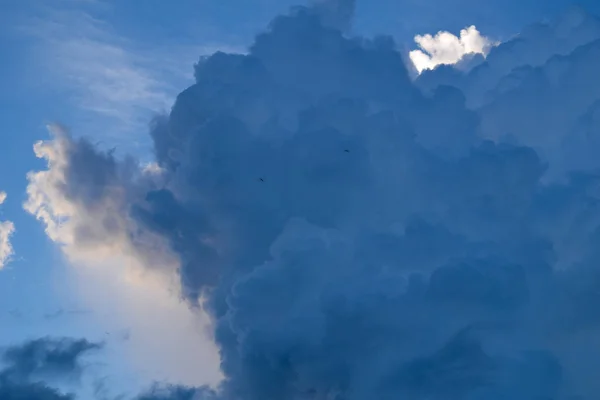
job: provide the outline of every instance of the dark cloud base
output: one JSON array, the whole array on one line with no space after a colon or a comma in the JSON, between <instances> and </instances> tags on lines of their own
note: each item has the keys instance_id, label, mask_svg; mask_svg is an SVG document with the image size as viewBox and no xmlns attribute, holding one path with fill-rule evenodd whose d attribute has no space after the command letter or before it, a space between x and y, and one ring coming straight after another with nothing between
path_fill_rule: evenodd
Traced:
<instances>
[{"instance_id":1,"label":"dark cloud base","mask_svg":"<svg viewBox=\"0 0 600 400\"><path fill-rule=\"evenodd\" d=\"M43 338L30 341L4 349L1 359L3 367L0 371L0 399L5 400L69 400L75 398L71 395L61 393L57 390L49 387L43 382L47 380L57 381L78 379L82 371L81 357L90 352L101 348L101 344L91 343L84 339L77 340L68 338Z\"/></svg>"},{"instance_id":2,"label":"dark cloud base","mask_svg":"<svg viewBox=\"0 0 600 400\"><path fill-rule=\"evenodd\" d=\"M195 69L196 83L179 95L170 115L157 118L150 129L159 170L149 173L64 133L45 145L53 149L50 170L58 176L51 188L77 210L70 223L77 235L71 246L85 248L123 242L117 247L146 262L156 249L148 238L157 238L178 258L181 293L191 307L204 307L212 316L225 379L216 390L158 386L139 398L144 400L387 399L491 400L594 399L600 396L596 375L600 353L598 343L600 294L600 176L594 163L571 163L557 142L570 128L552 130L546 123L567 114L571 121L588 112L600 94L591 83L585 87L567 84L583 62L599 67L600 59L588 56L580 40L560 42L559 50L544 50L532 74L482 108L465 106L479 93L459 90L465 77L452 73L445 85L429 82L426 96L409 79L403 58L390 37L347 38L338 30L352 13L343 7L340 19L331 18L333 9L317 5L276 18L245 55L218 53L200 60ZM505 46L477 68L504 71L506 62L521 63L521 53L499 66ZM591 152L597 142L590 133L567 150ZM576 20L561 31L580 32ZM486 126L504 127L500 134L491 134ZM491 72L485 79L501 79Z\"/></svg>"}]
</instances>

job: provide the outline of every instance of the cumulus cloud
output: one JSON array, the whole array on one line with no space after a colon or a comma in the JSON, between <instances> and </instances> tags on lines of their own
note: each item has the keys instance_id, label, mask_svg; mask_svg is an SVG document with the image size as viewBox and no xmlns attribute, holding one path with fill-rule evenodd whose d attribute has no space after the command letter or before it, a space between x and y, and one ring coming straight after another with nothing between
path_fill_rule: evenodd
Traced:
<instances>
[{"instance_id":1,"label":"cumulus cloud","mask_svg":"<svg viewBox=\"0 0 600 400\"><path fill-rule=\"evenodd\" d=\"M10 239L15 230L13 222L9 221L0 221L0 270L9 262L14 253L14 251ZM4 203L7 197L6 192L0 191L0 206Z\"/></svg>"},{"instance_id":2,"label":"cumulus cloud","mask_svg":"<svg viewBox=\"0 0 600 400\"><path fill-rule=\"evenodd\" d=\"M354 15L356 7L356 0L312 0L312 3L315 10L319 14L323 24L332 27L337 28L344 31L350 28Z\"/></svg>"},{"instance_id":3,"label":"cumulus cloud","mask_svg":"<svg viewBox=\"0 0 600 400\"><path fill-rule=\"evenodd\" d=\"M157 385L144 393L135 398L135 400L218 400L218 397L215 392L207 388L193 388L182 386L166 386L166 387Z\"/></svg>"},{"instance_id":4,"label":"cumulus cloud","mask_svg":"<svg viewBox=\"0 0 600 400\"><path fill-rule=\"evenodd\" d=\"M445 65L456 64L467 56L477 54L486 55L495 43L480 33L474 25L461 30L459 37L449 32L441 31L434 35L429 34L421 35L417 35L414 39L420 49L411 51L409 54L410 59L419 73L425 70L432 69L439 65Z\"/></svg>"},{"instance_id":5,"label":"cumulus cloud","mask_svg":"<svg viewBox=\"0 0 600 400\"><path fill-rule=\"evenodd\" d=\"M84 339L76 340L68 338L43 338L29 341L25 343L10 347L4 351L1 359L6 366L2 371L2 377L16 381L29 381L33 379L43 377L47 378L62 377L78 377L81 372L80 358L91 351L101 349L101 344L91 343Z\"/></svg>"},{"instance_id":6,"label":"cumulus cloud","mask_svg":"<svg viewBox=\"0 0 600 400\"><path fill-rule=\"evenodd\" d=\"M148 168L131 159L120 159L62 131L35 149L48 163L48 169L31 174L26 209L46 224L48 235L70 253L89 260L120 252L153 270L176 271L182 296L193 309L203 309L211 315L215 343L219 346L223 380L216 388L156 387L141 399L355 399L467 399L598 398L600 387L592 373L600 368L599 265L600 214L598 169L583 167L561 181L545 179L556 161L523 140L485 135L486 112L466 108L467 97L458 89L442 85L426 97L410 80L403 59L391 37L347 38L314 7L299 7L272 22L269 29L257 36L247 55L219 53L200 59L195 68L196 83L179 94L170 114L154 120L151 131L156 166ZM552 96L553 102L580 100L570 106L588 110L591 99L578 87L566 85L572 96ZM548 88L551 82L535 78L526 87ZM523 112L536 111L537 103L522 101ZM530 135L540 135L539 126L529 122ZM575 54L568 59L583 69Z\"/></svg>"},{"instance_id":7,"label":"cumulus cloud","mask_svg":"<svg viewBox=\"0 0 600 400\"><path fill-rule=\"evenodd\" d=\"M494 100L498 91L506 91L514 87L520 82L519 67L540 67L556 56L566 56L579 47L593 42L600 39L600 19L588 13L580 7L571 7L563 14L554 20L543 23L537 23L525 28L516 36L492 48L483 62L471 69L460 70L451 66L440 66L432 70L424 70L417 80L417 85L426 92L430 92L440 85L450 85L461 89L467 98L467 103L470 108L478 108L487 104Z\"/></svg>"},{"instance_id":8,"label":"cumulus cloud","mask_svg":"<svg viewBox=\"0 0 600 400\"><path fill-rule=\"evenodd\" d=\"M70 400L74 398L72 394L66 394L47 385L45 381L49 380L76 379L80 377L83 367L81 363L81 358L88 353L101 348L101 344L91 343L84 339L77 340L69 338L42 338L33 340L4 349L1 356L0 383L0 398L10 400L28 399L33 400Z\"/></svg>"},{"instance_id":9,"label":"cumulus cloud","mask_svg":"<svg viewBox=\"0 0 600 400\"><path fill-rule=\"evenodd\" d=\"M546 178L561 179L574 172L593 170L600 167L595 156L597 145L597 101L600 91L595 83L594 72L598 66L598 54L600 47L600 20L579 8L572 8L554 21L529 27L517 37L493 49L484 63L466 74L448 67L422 73L416 84L428 94L440 86L450 85L461 89L465 95L468 106L480 115L479 135L495 141L508 141L533 147L548 166Z\"/></svg>"},{"instance_id":10,"label":"cumulus cloud","mask_svg":"<svg viewBox=\"0 0 600 400\"><path fill-rule=\"evenodd\" d=\"M161 170L148 168L140 169L133 159L118 163L114 158L112 152L98 153L89 141L84 139L74 140L64 128L54 125L48 128L54 140L36 143L34 150L37 157L46 159L50 170L28 173L27 200L24 205L25 210L32 214L45 225L47 235L62 246L67 254L75 260L79 260L85 253L96 259L106 258L113 254L129 254L133 256L147 254L150 258L144 260L145 265L157 263L163 266L170 264L170 255L160 238L146 232L133 232L131 220L128 216L128 208L133 198L144 197L147 189L153 187L155 181L160 182ZM80 187L75 187L69 182L74 179L80 182Z\"/></svg>"}]
</instances>

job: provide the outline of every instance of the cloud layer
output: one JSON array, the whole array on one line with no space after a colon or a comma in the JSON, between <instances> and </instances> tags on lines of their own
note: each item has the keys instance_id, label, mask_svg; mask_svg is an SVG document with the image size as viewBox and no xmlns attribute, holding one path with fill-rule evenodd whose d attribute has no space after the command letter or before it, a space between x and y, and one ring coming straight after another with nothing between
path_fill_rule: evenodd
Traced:
<instances>
[{"instance_id":1,"label":"cloud layer","mask_svg":"<svg viewBox=\"0 0 600 400\"><path fill-rule=\"evenodd\" d=\"M156 164L149 168L94 147L90 142L56 129L53 139L36 145L36 154L48 161L48 169L30 175L28 210L46 225L48 234L71 256L92 260L115 252L132 258L153 270L176 271L182 296L193 309L201 307L211 315L224 378L217 388L156 387L141 399L259 400L266 399L516 399L595 399L600 392L596 374L599 359L600 252L600 175L594 163L572 165L559 162L568 152L596 145L589 134L571 148L553 145L552 152L542 150L557 140L538 113L553 110L557 119L588 115L589 129L594 127L595 86L589 73L597 70L594 46L579 48L579 42L563 55L526 70L514 89L496 96L487 108L465 107L473 93L446 85L414 86L391 37L347 38L316 8L299 7L273 20L268 30L259 34L247 55L219 53L200 59L195 69L196 83L179 94L170 114L155 119L151 132ZM502 132L491 132L494 120L504 123ZM496 65L491 53L481 71ZM506 64L519 63L517 55Z\"/></svg>"}]
</instances>

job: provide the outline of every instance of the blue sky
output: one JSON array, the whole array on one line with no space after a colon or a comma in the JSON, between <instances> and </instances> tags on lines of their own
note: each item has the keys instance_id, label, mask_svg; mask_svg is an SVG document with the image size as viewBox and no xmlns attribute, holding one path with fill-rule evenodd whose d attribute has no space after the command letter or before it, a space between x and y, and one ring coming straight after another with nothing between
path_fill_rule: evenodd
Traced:
<instances>
[{"instance_id":1,"label":"blue sky","mask_svg":"<svg viewBox=\"0 0 600 400\"><path fill-rule=\"evenodd\" d=\"M0 221L11 221L16 229L11 238L14 253L4 267L0 269L0 346L10 346L25 340L48 336L84 337L90 341L106 341L106 349L90 361L90 374L85 376L84 384L75 388L67 385L65 391L74 390L92 399L93 386L103 379L106 396L114 396L120 393L133 394L157 381L196 387L205 384L216 384L224 373L235 383L251 392L232 371L243 371L250 366L245 364L235 365L224 364L223 371L219 371L219 356L215 343L226 349L222 355L234 359L227 351L227 340L218 334L226 335L215 321L223 321L218 304L238 301L240 320L232 317L231 325L245 326L246 318L252 319L258 326L247 327L257 347L272 343L285 348L290 338L318 336L317 331L299 329L286 336L275 328L273 333L266 333L273 320L261 319L260 302L249 295L258 287L270 287L268 283L283 277L277 275L270 280L264 271L240 280L240 284L225 288L218 286L216 292L230 290L232 294L226 301L217 294L206 295L210 311L199 312L189 295L204 290L204 284L192 285L190 281L205 279L186 269L189 253L181 250L190 243L176 238L177 234L160 229L160 215L146 215L146 219L156 220L153 229L128 226L135 217L118 219L117 223L128 228L123 231L93 224L120 207L135 209L139 201L139 191L146 190L147 181L152 180L151 188L156 189L162 181L186 207L205 207L213 212L209 216L191 213L182 219L192 224L202 225L206 219L215 218L228 227L225 221L235 225L240 217L240 232L247 234L245 224L261 213L242 218L240 210L247 210L236 199L247 195L248 207L261 203L257 210L276 210L268 215L285 214L276 197L277 187L268 187L273 198L262 194L249 195L253 190L242 184L208 199L196 194L209 190L206 182L177 186L181 180L192 179L197 167L199 176L207 171L214 173L215 181L228 175L211 169L198 160L197 166L192 160L199 159L210 153L186 153L186 147L176 150L184 154L177 162L193 164L186 175L169 175L166 160L160 160L160 127L154 127L150 136L150 123L156 115L168 114L178 95L185 89L195 83L194 65L201 56L208 56L218 51L229 53L246 53L256 34L264 31L269 23L275 16L286 13L296 2L284 0L224 1L179 0L170 2L156 0L136 1L84 0L24 0L5 2L0 13L0 52L3 56L0 65L0 119L2 127L0 134L0 192L7 192L7 198L0 206ZM582 127L584 115L595 115L591 100L596 92L587 93L586 84L576 81L570 86L567 79L564 87L582 88L580 93L559 93L531 89L539 74L550 76L554 70L553 63L547 64L554 56L570 57L571 52L588 42L576 35L588 35L578 32L563 40L557 24L548 31L557 34L546 40L535 35L523 34L528 47L520 53L516 51L500 62L502 44L521 32L524 27L539 21L554 21L571 6L579 5L592 14L600 15L600 3L594 0L585 0L575 3L570 0L554 0L550 1L518 0L498 1L460 0L451 2L439 0L375 0L367 1L357 0L350 35L373 36L379 34L391 35L395 40L395 50L408 66L398 71L398 77L390 78L389 87L400 87L408 93L413 87L422 91L448 82L439 69L423 74L413 86L406 77L410 64L409 51L419 49L414 37L418 35L435 34L442 30L458 36L461 30L475 24L480 35L482 53L489 57L489 63L499 75L484 76L485 83L477 83L477 67L461 72L465 77L449 83L463 91L469 110L454 93L433 98L431 108L424 111L416 106L407 106L411 115L424 115L426 123L413 123L419 145L441 160L456 157L467 157L468 149L477 147L474 136L502 142L508 134L518 135L521 130L529 133L518 137L520 143L532 149L550 166L549 171L540 181L560 181L571 172L591 169L593 154L583 154L591 145L563 139L560 146L542 134L542 129L526 117L530 111L527 100L548 92L547 99L555 95L562 107L540 102L539 110L557 116L543 128L559 126L570 133ZM80 150L79 137L86 137L95 147L92 156L108 164L102 152L114 147L117 160L123 160L127 154L134 156L139 162L136 179L123 178L129 171L126 162L119 161L116 168L123 174L113 183L117 194L100 198L97 205L90 206L93 190L78 192L79 186L86 186L76 179L80 173L89 180L98 171L86 175L64 161L62 152ZM376 230L381 220L387 218L387 208L404 200L399 194L386 191L381 197L381 214L365 216L360 224L349 216L344 224L329 219L325 216L339 212L331 208L316 212L317 208L331 200L330 196L340 202L346 197L337 198L332 188L338 186L310 186L306 187L316 192L322 191L322 197L307 198L305 203L289 207L323 229L347 229L352 232L357 227ZM208 231L191 234L188 225L179 228L178 235L184 237L188 234L213 250L220 255L230 250L232 255L228 262L239 262L237 251L251 262L262 261L261 256L245 248L266 246L258 237L269 237L271 224L267 224L245 243L214 245L217 240ZM54 208L49 211L55 217L64 211L73 222L63 230L53 227L45 221L36 220L32 213L41 218L40 209L26 211L23 206L28 200L36 204L35 194L50 196L39 201ZM312 301L307 297L281 315L279 310L268 310L287 324L310 325L318 317L302 313L301 308ZM295 238L308 237L307 243L317 242L332 233L314 232L300 223L288 237L283 234L278 240L269 239L274 249L284 248ZM194 110L193 96L198 95L198 105L203 94L188 90L180 96L180 114L169 117L173 126L180 126L177 118L181 118L186 128L197 129L184 116ZM236 132L229 137L217 142L201 142L216 153L229 151L247 162ZM499 82L506 82L513 68L528 65L534 70L520 80L517 86L521 92L503 92ZM254 51L265 64L272 62L276 69L285 64L278 56L292 60L295 55L286 56L285 49L271 57L272 45L265 42L265 51L258 45ZM567 241L558 243L558 238L554 248L570 253L560 260L567 264L579 258L571 253L579 251L587 257L592 251ZM48 140L50 136L47 126L57 124L58 136L41 147L53 165L34 154L34 144L40 140ZM299 140L290 146L306 147L318 155L329 150L333 144L324 139L320 146ZM349 142L347 152L356 157L351 164L344 164L345 170L351 170L365 161L353 149L360 149L361 142ZM472 234L467 225L472 222L466 212L463 220L443 221L456 228L456 234ZM338 193L357 199L349 208L362 204L368 196L361 192L345 192L345 182L342 178ZM490 103L479 103L484 95L476 90L488 84L498 90ZM263 123L261 111L275 107L268 100L247 111ZM151 242L152 246L140 248L129 238L145 229L143 239ZM388 227L390 232L406 222L408 217L400 214L394 215ZM393 163L377 165L381 172L391 167L409 169L431 160L426 158L408 166L401 167ZM248 161L265 175L270 171L268 161ZM460 138L445 139L440 131L455 129ZM276 76L289 83L288 88L297 83L287 75L287 70ZM510 104L517 103L510 93L516 93L523 103L519 110L510 108ZM452 52L448 64L458 62L465 52ZM320 272L311 270L311 278L320 282L328 280ZM360 282L354 282L355 290L368 292L379 286L363 287ZM227 71L228 61L221 65L214 61L216 66L208 75L220 70ZM440 51L451 51L433 37L432 43ZM160 172L139 172L151 162ZM416 197L399 207L413 207L421 201ZM340 290L337 295L349 298L353 287ZM407 104L428 104L426 100L415 99L406 100ZM290 197L305 198L301 190L294 187L289 192L299 191ZM506 179L507 191L521 184ZM563 107L559 100L568 98L575 106ZM526 57L540 50L539 60L531 61ZM180 263L179 267L159 269L153 262L170 266ZM48 171L48 175L42 176L27 175L32 171ZM255 94L245 74L243 81L249 84L242 89ZM383 173L381 182L393 182L395 178ZM537 326L519 333L533 336ZM252 127L255 120L243 113L242 119L248 117L247 126ZM320 81L319 87L327 87L334 79ZM376 97L387 98L382 85ZM275 294L285 299L286 294L271 288ZM313 165L309 157L301 159L303 164ZM307 374L306 381L323 379ZM323 375L329 373L326 366L315 363L323 369ZM256 396L274 392L256 390ZM387 360L380 359L377 368L382 368ZM280 221L273 217L272 226L279 226ZM158 206L168 200L158 196ZM479 122L469 125L473 114ZM554 238L552 228L548 228L547 236ZM284 96L278 100L283 104L290 99ZM62 130L69 132L62 143ZM269 375L265 371L265 376L254 376L257 381ZM86 171L86 163L82 161L81 170ZM328 169L324 166L320 173L327 174ZM380 150L388 145L375 144ZM584 388L589 393L593 391L589 385ZM364 89L357 82L357 92ZM309 290L326 290L320 286ZM428 117L420 112L435 113ZM431 337L432 343L442 339ZM66 190L48 188L52 185ZM416 185L414 190L418 191L423 187ZM516 188L515 198L521 194ZM336 279L345 279L341 273ZM215 100L219 107L227 108ZM307 91L317 97L322 95ZM266 177L261 182L270 183ZM499 240L494 236L489 241ZM315 258L317 264L323 260ZM172 211L171 218L178 211ZM493 224L502 225L497 220Z\"/></svg>"}]
</instances>

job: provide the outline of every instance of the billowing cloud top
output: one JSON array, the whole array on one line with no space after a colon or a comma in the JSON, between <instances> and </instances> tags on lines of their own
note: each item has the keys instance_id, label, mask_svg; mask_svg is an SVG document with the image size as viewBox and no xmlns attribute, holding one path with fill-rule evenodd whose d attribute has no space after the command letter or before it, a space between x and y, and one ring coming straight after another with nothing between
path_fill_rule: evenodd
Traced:
<instances>
[{"instance_id":1,"label":"billowing cloud top","mask_svg":"<svg viewBox=\"0 0 600 400\"><path fill-rule=\"evenodd\" d=\"M441 31L434 36L430 34L415 36L415 41L421 50L414 50L409 53L410 59L419 73L425 70L433 69L439 65L449 65L456 64L468 57L472 57L478 55L486 55L494 44L489 38L482 36L475 26L470 26L460 31L460 37L458 37L449 32Z\"/></svg>"},{"instance_id":2,"label":"billowing cloud top","mask_svg":"<svg viewBox=\"0 0 600 400\"><path fill-rule=\"evenodd\" d=\"M37 157L45 159L50 167L48 171L33 172L28 174L29 185L27 190L28 198L24 206L27 211L45 224L47 235L62 246L69 255L77 259L84 254L88 257L93 253L95 258L100 259L116 254L123 254L141 258L146 265L154 263L169 264L169 250L161 246L152 233L140 232L134 233L134 222L125 217L131 202L143 199L149 187L160 180L161 169L147 167L140 170L132 159L128 159L123 162L117 162L110 153L99 155L93 146L85 140L74 141L62 126L52 125L49 130L53 136L53 141L35 143L34 150ZM79 185L74 185L73 179L79 180ZM144 252L138 252L139 247L144 247ZM125 187L122 182L129 182Z\"/></svg>"},{"instance_id":3,"label":"billowing cloud top","mask_svg":"<svg viewBox=\"0 0 600 400\"><path fill-rule=\"evenodd\" d=\"M15 229L14 224L10 221L0 221L0 270L7 264L14 253L14 251L10 241L10 236L14 233ZM4 203L7 197L6 192L0 191L0 206Z\"/></svg>"},{"instance_id":4,"label":"billowing cloud top","mask_svg":"<svg viewBox=\"0 0 600 400\"><path fill-rule=\"evenodd\" d=\"M570 164L562 162L569 152L598 145L593 136L595 102L600 94L590 75L599 69L594 44L525 72L514 90L502 92L487 109L466 109L466 96L458 89L440 85L427 97L412 83L391 37L348 39L315 8L300 7L275 19L245 55L218 53L201 59L195 68L196 83L180 94L170 114L154 120L151 131L157 165L144 169L130 159L121 160L63 131L35 148L48 162L48 170L30 174L28 209L47 225L47 233L70 253L86 259L121 252L157 269L176 260L182 294L191 306L201 305L212 315L224 379L219 388L156 388L143 399L325 399L348 400L393 399L551 399L598 398L599 338L600 246L600 176L594 163ZM560 142L574 120L585 130L570 147L544 146ZM551 111L569 116L561 129L548 130L542 116ZM496 115L507 131L490 131ZM561 169L561 180L555 180L554 168Z\"/></svg>"},{"instance_id":5,"label":"billowing cloud top","mask_svg":"<svg viewBox=\"0 0 600 400\"><path fill-rule=\"evenodd\" d=\"M515 81L519 79L519 67L541 67L555 56L566 56L580 46L588 44L600 39L600 20L596 17L588 14L581 7L572 7L559 18L554 21L535 24L526 28L517 36L491 49L484 62L463 73L450 66L440 66L432 71L425 71L420 76L417 82L418 86L429 92L440 85L450 85L460 88L466 95L468 104L472 107L479 107L494 100L497 90L506 90L514 87Z\"/></svg>"}]
</instances>

